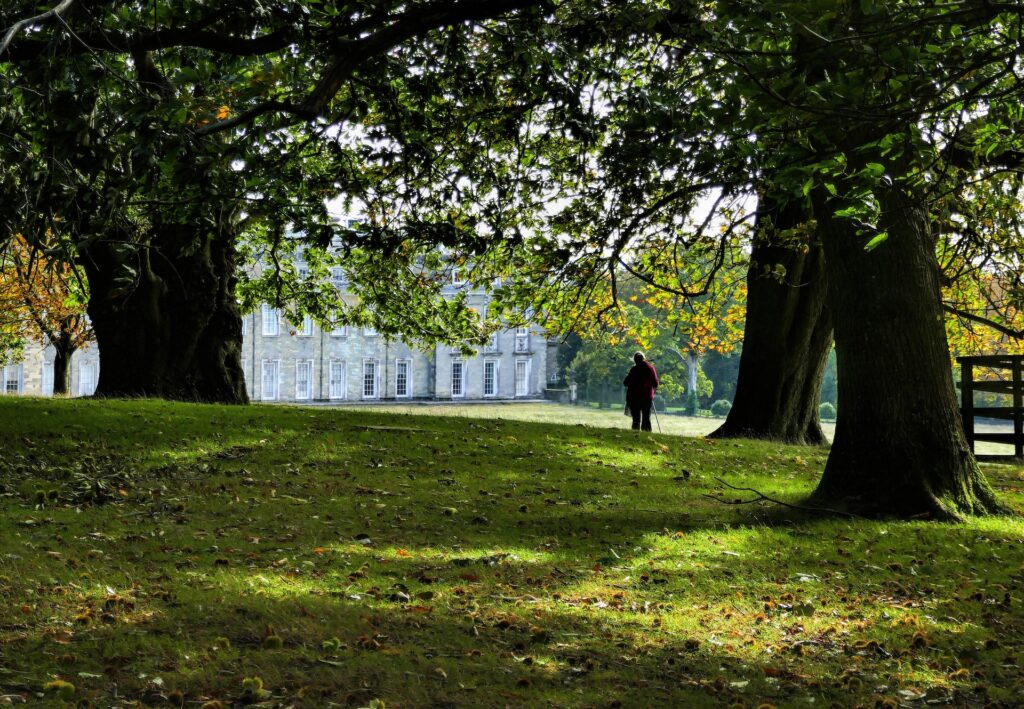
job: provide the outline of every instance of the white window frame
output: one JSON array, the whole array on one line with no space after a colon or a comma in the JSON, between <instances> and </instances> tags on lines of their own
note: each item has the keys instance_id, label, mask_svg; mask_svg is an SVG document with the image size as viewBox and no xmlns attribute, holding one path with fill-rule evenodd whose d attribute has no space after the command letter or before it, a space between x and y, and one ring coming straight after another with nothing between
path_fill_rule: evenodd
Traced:
<instances>
[{"instance_id":1,"label":"white window frame","mask_svg":"<svg viewBox=\"0 0 1024 709\"><path fill-rule=\"evenodd\" d=\"M376 400L380 398L380 360L369 358L364 358L363 363L362 374L360 382L360 386L361 398L367 400ZM373 390L372 394L367 394L366 388L367 380L367 365L373 365L373 377L372 382Z\"/></svg>"},{"instance_id":2,"label":"white window frame","mask_svg":"<svg viewBox=\"0 0 1024 709\"><path fill-rule=\"evenodd\" d=\"M459 358L454 358L451 363L451 369L450 390L452 398L465 398L466 394L466 361ZM455 372L457 364L459 367L459 377L457 380ZM459 392L456 394L456 382L458 382L459 387Z\"/></svg>"},{"instance_id":3,"label":"white window frame","mask_svg":"<svg viewBox=\"0 0 1024 709\"><path fill-rule=\"evenodd\" d=\"M55 362L48 362L44 360L42 364L41 379L41 396L50 397L54 396L55 380Z\"/></svg>"},{"instance_id":4,"label":"white window frame","mask_svg":"<svg viewBox=\"0 0 1024 709\"><path fill-rule=\"evenodd\" d=\"M349 333L348 326L346 325L338 325L332 329L330 333L331 337L340 338L347 337Z\"/></svg>"},{"instance_id":5,"label":"white window frame","mask_svg":"<svg viewBox=\"0 0 1024 709\"><path fill-rule=\"evenodd\" d=\"M296 328L296 335L302 337L312 337L314 333L314 329L312 317L308 315L303 316L303 320L300 326Z\"/></svg>"},{"instance_id":6,"label":"white window frame","mask_svg":"<svg viewBox=\"0 0 1024 709\"><path fill-rule=\"evenodd\" d=\"M484 362L483 397L489 398L497 396L499 389L499 379L500 361L495 359L486 359ZM488 394L487 381L487 375L488 367L492 367L493 371L491 380L492 388Z\"/></svg>"},{"instance_id":7,"label":"white window frame","mask_svg":"<svg viewBox=\"0 0 1024 709\"><path fill-rule=\"evenodd\" d=\"M529 395L529 390L531 370L531 360L520 358L515 361L515 375L514 379L515 387L515 397L524 397ZM523 378L520 380L519 374L520 366L523 366ZM519 386L522 380L522 387Z\"/></svg>"},{"instance_id":8,"label":"white window frame","mask_svg":"<svg viewBox=\"0 0 1024 709\"><path fill-rule=\"evenodd\" d=\"M413 389L413 374L412 359L406 358L396 358L395 363L395 398L411 398ZM401 365L405 365L405 393L399 393L399 376Z\"/></svg>"},{"instance_id":9,"label":"white window frame","mask_svg":"<svg viewBox=\"0 0 1024 709\"><path fill-rule=\"evenodd\" d=\"M332 400L342 400L347 399L347 365L344 360L336 359L331 359L329 365L329 398ZM334 378L336 367L340 369L340 377Z\"/></svg>"},{"instance_id":10,"label":"white window frame","mask_svg":"<svg viewBox=\"0 0 1024 709\"><path fill-rule=\"evenodd\" d=\"M339 265L331 268L331 283L339 292L343 290L345 285L345 276L344 271Z\"/></svg>"},{"instance_id":11,"label":"white window frame","mask_svg":"<svg viewBox=\"0 0 1024 709\"><path fill-rule=\"evenodd\" d=\"M515 353L528 353L530 346L530 337L528 327L517 327L515 330Z\"/></svg>"},{"instance_id":12,"label":"white window frame","mask_svg":"<svg viewBox=\"0 0 1024 709\"><path fill-rule=\"evenodd\" d=\"M11 363L0 367L0 372L3 376L1 384L0 394L14 396L24 394L24 370L23 363ZM15 387L13 390L8 389L8 383L14 381Z\"/></svg>"},{"instance_id":13,"label":"white window frame","mask_svg":"<svg viewBox=\"0 0 1024 709\"><path fill-rule=\"evenodd\" d=\"M96 363L93 361L83 361L79 362L78 396L89 396L93 394L97 385L97 380ZM88 380L84 375L87 370L89 374Z\"/></svg>"},{"instance_id":14,"label":"white window frame","mask_svg":"<svg viewBox=\"0 0 1024 709\"><path fill-rule=\"evenodd\" d=\"M280 314L278 309L272 307L268 304L263 304L261 309L262 333L263 337L275 337L279 336L280 330ZM271 314L273 318L272 327L269 327Z\"/></svg>"},{"instance_id":15,"label":"white window frame","mask_svg":"<svg viewBox=\"0 0 1024 709\"><path fill-rule=\"evenodd\" d=\"M298 275L300 279L304 280L308 278L309 272L308 264L304 262L297 262L296 265L297 276ZM303 251L303 256L305 255Z\"/></svg>"},{"instance_id":16,"label":"white window frame","mask_svg":"<svg viewBox=\"0 0 1024 709\"><path fill-rule=\"evenodd\" d=\"M261 401L275 401L279 400L280 390L280 379L281 375L280 364L280 360L270 359L263 359L261 363ZM266 385L267 379L267 368L268 364L272 364L274 368L274 374L273 391L268 393Z\"/></svg>"},{"instance_id":17,"label":"white window frame","mask_svg":"<svg viewBox=\"0 0 1024 709\"><path fill-rule=\"evenodd\" d=\"M314 373L313 360L309 359L297 359L295 363L295 401L308 401L313 399L313 383ZM300 393L300 379L299 375L300 367L308 366L307 390Z\"/></svg>"},{"instance_id":18,"label":"white window frame","mask_svg":"<svg viewBox=\"0 0 1024 709\"><path fill-rule=\"evenodd\" d=\"M378 331L374 328L368 326L363 328L363 335L367 337L375 337L379 335Z\"/></svg>"}]
</instances>

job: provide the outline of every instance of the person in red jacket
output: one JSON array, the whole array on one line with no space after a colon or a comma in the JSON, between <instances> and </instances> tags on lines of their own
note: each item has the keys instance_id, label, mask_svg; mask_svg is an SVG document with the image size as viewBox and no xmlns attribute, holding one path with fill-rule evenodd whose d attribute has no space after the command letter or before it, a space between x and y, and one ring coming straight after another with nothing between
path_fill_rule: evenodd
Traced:
<instances>
[{"instance_id":1,"label":"person in red jacket","mask_svg":"<svg viewBox=\"0 0 1024 709\"><path fill-rule=\"evenodd\" d=\"M643 352L636 352L633 357L634 365L630 370L625 378L623 383L626 388L626 403L632 417L632 430L651 431L651 412L655 391L659 384L659 380L656 370L652 364L646 360Z\"/></svg>"}]
</instances>

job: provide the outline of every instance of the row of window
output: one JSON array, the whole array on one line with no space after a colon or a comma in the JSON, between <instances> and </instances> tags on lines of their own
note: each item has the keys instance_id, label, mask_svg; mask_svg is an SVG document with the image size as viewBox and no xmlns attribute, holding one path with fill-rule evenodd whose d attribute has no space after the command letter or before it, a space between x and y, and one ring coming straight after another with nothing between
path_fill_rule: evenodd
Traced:
<instances>
[{"instance_id":1,"label":"row of window","mask_svg":"<svg viewBox=\"0 0 1024 709\"><path fill-rule=\"evenodd\" d=\"M500 360L485 360L483 368L483 397L492 397L498 395ZM453 398L460 398L466 395L466 382L467 370L466 363L462 360L455 360L452 362L450 391ZM515 365L515 396L525 396L529 394L529 379L531 363L527 360L516 360Z\"/></svg>"},{"instance_id":2,"label":"row of window","mask_svg":"<svg viewBox=\"0 0 1024 709\"><path fill-rule=\"evenodd\" d=\"M262 333L263 337L279 337L281 317L280 310L264 304L261 311ZM313 319L307 314L301 324L296 327L295 334L302 337L311 337L314 333ZM330 334L335 337L346 337L349 333L349 326L342 325L332 330ZM365 336L377 336L377 331L372 328L367 327L362 329Z\"/></svg>"},{"instance_id":3,"label":"row of window","mask_svg":"<svg viewBox=\"0 0 1024 709\"><path fill-rule=\"evenodd\" d=\"M0 394L9 395L18 395L24 393L24 367L23 363L0 365ZM98 376L98 364L94 362L82 361L79 365L79 372L77 392L77 396L90 396L95 393ZM42 396L52 396L54 391L54 371L52 362L44 362L42 366L41 391Z\"/></svg>"},{"instance_id":4,"label":"row of window","mask_svg":"<svg viewBox=\"0 0 1024 709\"><path fill-rule=\"evenodd\" d=\"M272 401L280 399L280 364L278 360L263 360L261 375L262 385L261 399ZM295 360L295 400L311 400L313 396L313 360ZM329 364L328 388L330 399L347 399L347 362L333 359ZM363 361L361 396L365 399L379 399L380 360L368 359ZM397 359L394 370L395 394L396 398L410 398L413 392L412 359ZM23 364L6 364L0 370L3 394L20 395L24 390ZM466 396L467 367L465 360L457 359L451 362L450 392L453 399ZM492 397L498 395L500 361L485 359L483 371L483 396ZM78 396L89 396L95 392L97 368L94 362L80 362L79 369ZM530 361L518 360L515 364L515 396L526 396L529 392ZM44 396L53 394L53 366L44 362L42 386Z\"/></svg>"},{"instance_id":5,"label":"row of window","mask_svg":"<svg viewBox=\"0 0 1024 709\"><path fill-rule=\"evenodd\" d=\"M280 360L263 360L261 367L261 399L267 401L277 401L280 397ZM294 399L300 401L313 399L313 360L295 360L295 382ZM347 380L347 362L340 360L331 360L329 364L328 381L329 398L335 400L348 399ZM379 399L379 377L380 361L368 359L363 361L363 367L361 383L361 397L365 399ZM408 398L412 396L412 359L400 359L395 361L395 396L399 398ZM247 366L243 361L243 369Z\"/></svg>"},{"instance_id":6,"label":"row of window","mask_svg":"<svg viewBox=\"0 0 1024 709\"><path fill-rule=\"evenodd\" d=\"M281 317L280 310L264 304L261 311L262 319L262 336L267 337L279 337ZM528 327L516 327L515 332L515 341L514 352L521 353L530 353L530 344ZM296 328L295 335L303 337L311 337L314 333L314 328L311 316L306 315L301 324ZM335 337L347 337L349 333L348 326L341 325L333 329L330 334ZM498 333L493 333L487 349L498 350ZM374 328L364 327L363 336L377 336L377 332Z\"/></svg>"},{"instance_id":7,"label":"row of window","mask_svg":"<svg viewBox=\"0 0 1024 709\"><path fill-rule=\"evenodd\" d=\"M261 362L261 399L265 401L277 401L280 397L280 361L266 359ZM348 398L347 361L332 359L329 363L328 382L328 397L334 401ZM376 399L380 397L380 360L366 358L362 363L362 372L359 391L362 399ZM298 401L313 399L313 360L295 360L294 399ZM396 398L411 398L413 391L413 368L411 359L397 359L394 365L394 394ZM452 398L460 398L466 395L467 366L464 360L457 359L451 362L450 390ZM483 372L483 396L488 397L498 396L500 363L496 360L485 360ZM525 396L529 395L530 360L516 360L515 365L515 396ZM243 363L243 368L247 368L247 363Z\"/></svg>"}]
</instances>

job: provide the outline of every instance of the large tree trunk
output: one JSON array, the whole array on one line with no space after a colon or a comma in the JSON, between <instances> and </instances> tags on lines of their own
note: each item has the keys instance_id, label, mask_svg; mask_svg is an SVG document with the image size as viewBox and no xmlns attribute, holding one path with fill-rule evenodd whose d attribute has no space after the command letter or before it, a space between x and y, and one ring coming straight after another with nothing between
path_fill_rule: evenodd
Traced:
<instances>
[{"instance_id":1,"label":"large tree trunk","mask_svg":"<svg viewBox=\"0 0 1024 709\"><path fill-rule=\"evenodd\" d=\"M999 509L991 488L987 485L965 440L952 379L950 357L943 323L937 262L926 207L896 186L878 193L882 212L880 224L889 237L872 251L865 251L867 237L856 234L848 220L835 219L827 206L818 212L824 232L830 306L834 315L838 371L838 417L835 440L814 498L842 504L867 514L951 519L966 513L984 513Z\"/></svg>"},{"instance_id":2,"label":"large tree trunk","mask_svg":"<svg viewBox=\"0 0 1024 709\"><path fill-rule=\"evenodd\" d=\"M240 312L235 298L236 256L233 233L210 233L190 224L155 225L147 245L127 253L115 243L100 241L89 246L81 260L89 279L90 297L88 308L100 352L100 377L95 395L105 397L157 397L180 400L231 403L248 403L241 363L242 329Z\"/></svg>"},{"instance_id":3,"label":"large tree trunk","mask_svg":"<svg viewBox=\"0 0 1024 709\"><path fill-rule=\"evenodd\" d=\"M757 232L747 276L747 311L736 393L726 421L709 436L715 438L744 437L777 440L791 443L819 445L826 441L819 423L819 400L822 377L832 341L832 323L826 304L826 284L823 253L819 244L786 232L806 224L807 216L803 207L794 200L778 205L763 197L758 217ZM785 271L781 278L776 274L776 266L782 266Z\"/></svg>"}]
</instances>

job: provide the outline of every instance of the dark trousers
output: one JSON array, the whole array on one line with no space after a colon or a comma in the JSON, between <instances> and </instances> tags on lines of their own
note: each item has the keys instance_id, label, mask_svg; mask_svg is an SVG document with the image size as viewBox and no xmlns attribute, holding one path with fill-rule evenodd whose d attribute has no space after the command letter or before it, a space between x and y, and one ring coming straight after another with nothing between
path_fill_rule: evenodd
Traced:
<instances>
[{"instance_id":1,"label":"dark trousers","mask_svg":"<svg viewBox=\"0 0 1024 709\"><path fill-rule=\"evenodd\" d=\"M629 405L632 418L632 430L652 431L651 420L652 401L646 401L644 402L631 402Z\"/></svg>"}]
</instances>

